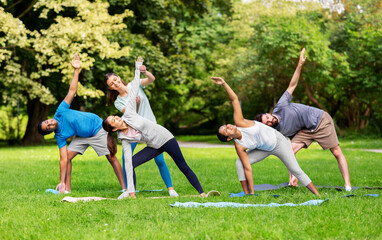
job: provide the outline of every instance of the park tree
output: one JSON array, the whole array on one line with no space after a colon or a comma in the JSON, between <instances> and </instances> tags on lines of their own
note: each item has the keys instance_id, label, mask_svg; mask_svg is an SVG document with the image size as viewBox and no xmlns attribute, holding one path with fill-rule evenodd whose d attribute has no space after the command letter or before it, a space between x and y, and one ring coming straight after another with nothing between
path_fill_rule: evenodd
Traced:
<instances>
[{"instance_id":1,"label":"park tree","mask_svg":"<svg viewBox=\"0 0 382 240\"><path fill-rule=\"evenodd\" d=\"M42 138L36 131L37 122L47 118L49 105L56 104L67 89L72 73L70 60L75 52L80 54L83 69L89 69L93 66L96 59L118 58L129 55L129 47L121 48L118 43L109 41L108 36L127 27L122 20L132 15L132 11L126 10L119 14L112 15L108 14L108 3L99 1L93 2L81 0L57 1L45 0L37 1L31 1L28 7L17 8L21 1L9 1L0 10L1 27L0 44L1 48L0 55L0 82L5 90L2 94L4 104L14 104L15 99L19 98L27 105L28 123L22 143L26 144L41 142ZM84 98L96 98L104 95L103 91L95 88L90 84L79 84L78 94ZM10 12L6 12L4 8Z\"/></svg>"},{"instance_id":2,"label":"park tree","mask_svg":"<svg viewBox=\"0 0 382 240\"><path fill-rule=\"evenodd\" d=\"M335 85L338 90L338 104L343 123L355 130L363 129L371 122L373 128L377 128L378 133L382 128L382 104L379 99L382 94L382 1L378 0L367 1L363 0L352 0L345 3L345 10L343 14L331 16L333 17L326 25L327 30L330 34L331 48L346 59L348 66L348 71L344 72L336 72L340 76Z\"/></svg>"},{"instance_id":3,"label":"park tree","mask_svg":"<svg viewBox=\"0 0 382 240\"><path fill-rule=\"evenodd\" d=\"M176 131L180 128L186 130L213 119L215 114L210 111L215 109L211 103L208 88L211 83L207 80L212 70L216 67L212 54L219 44L230 37L226 27L232 13L232 2L216 0L212 1L207 0L199 1L130 1L118 0L110 1L111 5L110 9L111 13L117 13L126 7L134 12L134 18L125 18L125 23L131 31L122 31L114 35L114 40L119 42L121 46L131 46L131 56L116 60L117 64L108 64L103 70L107 72L113 71L123 75L129 82L133 73L128 70L134 57L140 55L144 57L146 66L156 76L156 81L146 87L146 93L150 99L151 105L158 121L172 131ZM118 113L112 106L110 113ZM100 73L93 72L94 77Z\"/></svg>"},{"instance_id":4,"label":"park tree","mask_svg":"<svg viewBox=\"0 0 382 240\"><path fill-rule=\"evenodd\" d=\"M249 3L238 3L236 7L233 24L234 38L225 51L220 52L222 57L219 61L223 67L219 70L236 89L242 102L243 110L253 116L257 113L270 111L288 85L298 60L299 52L304 46L307 50L308 59L303 69L299 84L294 95L295 101L321 108L329 112L335 119L339 126L354 129L362 129L372 120L374 127L382 128L374 125L379 122L372 119L380 119L380 103L379 99L381 82L381 29L381 1L346 1L345 5L329 7L318 4L302 8L300 2L296 9L295 3L268 1L253 1ZM334 3L339 4L340 0Z\"/></svg>"}]
</instances>

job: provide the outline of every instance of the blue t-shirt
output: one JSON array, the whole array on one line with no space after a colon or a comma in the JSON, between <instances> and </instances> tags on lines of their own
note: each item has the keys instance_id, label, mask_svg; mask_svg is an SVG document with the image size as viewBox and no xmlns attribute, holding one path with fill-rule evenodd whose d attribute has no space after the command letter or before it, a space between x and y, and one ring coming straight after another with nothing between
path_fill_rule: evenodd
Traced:
<instances>
[{"instance_id":1,"label":"blue t-shirt","mask_svg":"<svg viewBox=\"0 0 382 240\"><path fill-rule=\"evenodd\" d=\"M59 148L63 147L67 144L66 141L69 138L73 136L86 137L91 137L97 134L102 126L102 119L95 114L87 112L83 112L70 109L70 105L63 100L57 109L53 119L58 120L58 129L55 130L55 138Z\"/></svg>"},{"instance_id":2,"label":"blue t-shirt","mask_svg":"<svg viewBox=\"0 0 382 240\"><path fill-rule=\"evenodd\" d=\"M313 132L317 127L321 119L323 114L323 110L313 107L301 104L295 103L291 103L292 97L293 96L286 90L276 105L272 114L276 115L279 120L279 124L275 127L279 131L284 135L288 137L293 136L298 132L303 129L307 129Z\"/></svg>"}]
</instances>

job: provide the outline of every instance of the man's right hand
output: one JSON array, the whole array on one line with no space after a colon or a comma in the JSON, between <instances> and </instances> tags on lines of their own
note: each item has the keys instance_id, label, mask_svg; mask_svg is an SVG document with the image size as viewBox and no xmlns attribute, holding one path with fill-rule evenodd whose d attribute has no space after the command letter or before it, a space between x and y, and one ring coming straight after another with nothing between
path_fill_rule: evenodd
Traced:
<instances>
[{"instance_id":1,"label":"man's right hand","mask_svg":"<svg viewBox=\"0 0 382 240\"><path fill-rule=\"evenodd\" d=\"M72 67L76 69L80 69L80 66L81 64L79 56L76 54L75 54L72 62L71 63Z\"/></svg>"},{"instance_id":2,"label":"man's right hand","mask_svg":"<svg viewBox=\"0 0 382 240\"><path fill-rule=\"evenodd\" d=\"M307 57L306 56L304 57L305 52L305 48L303 48L300 54L299 62L299 66L300 64L302 66L305 62Z\"/></svg>"},{"instance_id":3,"label":"man's right hand","mask_svg":"<svg viewBox=\"0 0 382 240\"><path fill-rule=\"evenodd\" d=\"M211 78L214 82L215 84L222 85L225 83L224 79L220 77L211 77Z\"/></svg>"}]
</instances>

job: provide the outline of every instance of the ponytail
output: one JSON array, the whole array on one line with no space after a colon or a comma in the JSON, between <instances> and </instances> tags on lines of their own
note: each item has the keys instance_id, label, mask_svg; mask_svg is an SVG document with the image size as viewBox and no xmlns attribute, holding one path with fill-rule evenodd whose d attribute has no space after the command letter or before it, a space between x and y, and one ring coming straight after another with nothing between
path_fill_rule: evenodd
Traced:
<instances>
[{"instance_id":1,"label":"ponytail","mask_svg":"<svg viewBox=\"0 0 382 240\"><path fill-rule=\"evenodd\" d=\"M116 155L117 151L117 143L115 139L114 138L111 133L113 132L112 129L111 125L107 122L107 118L109 117L106 117L103 121L102 126L105 131L108 132L107 141L107 147L112 157L114 157Z\"/></svg>"},{"instance_id":2,"label":"ponytail","mask_svg":"<svg viewBox=\"0 0 382 240\"><path fill-rule=\"evenodd\" d=\"M117 153L117 143L113 136L112 137L111 133L108 133L107 138L107 146L110 153L111 157L114 157Z\"/></svg>"}]
</instances>

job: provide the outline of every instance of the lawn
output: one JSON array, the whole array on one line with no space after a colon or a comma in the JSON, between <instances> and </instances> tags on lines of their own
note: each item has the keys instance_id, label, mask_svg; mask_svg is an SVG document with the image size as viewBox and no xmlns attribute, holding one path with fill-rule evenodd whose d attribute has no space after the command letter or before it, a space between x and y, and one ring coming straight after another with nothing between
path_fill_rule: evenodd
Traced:
<instances>
[{"instance_id":1,"label":"lawn","mask_svg":"<svg viewBox=\"0 0 382 240\"><path fill-rule=\"evenodd\" d=\"M145 192L137 193L137 199L112 200L93 202L65 203L60 201L64 196L45 193L45 189L54 188L59 180L59 154L56 146L43 146L41 147L0 147L0 239L174 239L382 239L382 197L362 197L365 193L381 194L382 190L373 190L359 189L353 192L356 196L349 198L341 197L347 194L333 189L319 189L323 199L330 199L320 206L279 207L275 208L175 208L169 206L176 201L216 202L225 201L244 203L300 203L317 198L304 187L258 192L259 196L248 196L240 198L229 198L229 193L236 193L242 191L236 175L235 165L236 155L233 148L216 148L208 149L182 148L184 155L188 163L197 175L205 191L217 190L223 193L221 197L203 199L195 197L152 199L148 197L163 196L169 195L153 160L137 168L137 189L164 189L164 191L151 193ZM105 157L98 158L93 149L89 148L83 156L78 156L73 160L72 191L69 195L74 197L97 196L113 198L118 197L120 188L112 169ZM382 148L380 139L370 143L366 140L360 140L355 143L345 142L343 151L348 160L353 186L382 186L382 153L360 151L364 148ZM316 185L334 185L343 186L343 181L335 160L329 151L321 151L317 145L313 145L311 149L300 151L297 156L301 166ZM274 184L286 182L288 173L282 163L273 156L253 166L255 184L269 183ZM197 193L183 176L169 156L165 155L175 188L180 195L193 195ZM270 194L279 194L280 198L275 198ZM121 152L119 147L119 160Z\"/></svg>"}]
</instances>

